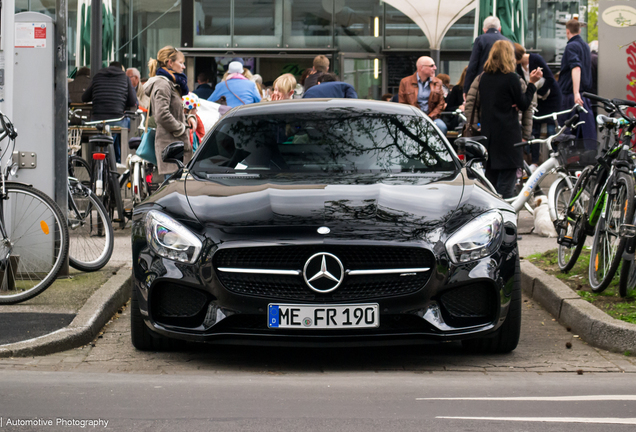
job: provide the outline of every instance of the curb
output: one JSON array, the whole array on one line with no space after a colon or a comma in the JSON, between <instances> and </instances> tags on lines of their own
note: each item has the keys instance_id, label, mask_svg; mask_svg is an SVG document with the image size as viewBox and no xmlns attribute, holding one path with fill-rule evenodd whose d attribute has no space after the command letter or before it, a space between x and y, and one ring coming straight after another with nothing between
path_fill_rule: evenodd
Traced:
<instances>
[{"instance_id":1,"label":"curb","mask_svg":"<svg viewBox=\"0 0 636 432\"><path fill-rule=\"evenodd\" d=\"M24 357L49 354L79 347L91 342L116 312L120 308L130 299L132 275L128 266L121 266L117 273L107 280L87 301L77 314L71 323L66 327L49 334L32 339L4 345L0 345L0 358L7 357Z\"/></svg>"},{"instance_id":2,"label":"curb","mask_svg":"<svg viewBox=\"0 0 636 432\"><path fill-rule=\"evenodd\" d=\"M578 335L590 345L613 352L636 351L636 325L613 318L582 298L570 288L555 277L549 275L527 261L521 260L521 284L523 292L541 305L562 324L571 328L573 333Z\"/></svg>"}]
</instances>

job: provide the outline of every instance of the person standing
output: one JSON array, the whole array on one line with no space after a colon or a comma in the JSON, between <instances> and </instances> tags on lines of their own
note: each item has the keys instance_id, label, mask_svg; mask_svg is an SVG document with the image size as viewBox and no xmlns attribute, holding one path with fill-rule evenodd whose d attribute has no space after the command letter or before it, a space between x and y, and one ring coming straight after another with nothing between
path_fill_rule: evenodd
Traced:
<instances>
[{"instance_id":1,"label":"person standing","mask_svg":"<svg viewBox=\"0 0 636 432\"><path fill-rule=\"evenodd\" d=\"M465 98L474 80L483 70L484 64L488 58L490 50L495 42L502 40L509 41L512 49L512 42L507 38L501 34L501 26L500 21L497 17L489 16L484 21L482 29L484 33L476 38L474 42L464 83L464 96Z\"/></svg>"},{"instance_id":2,"label":"person standing","mask_svg":"<svg viewBox=\"0 0 636 432\"><path fill-rule=\"evenodd\" d=\"M538 54L526 52L524 47L519 44L515 43L515 58L517 62L517 73L528 83L530 72L540 67L543 73L543 78L536 83L537 91L537 116L543 116L560 110L562 103L562 95L558 84L552 72L543 58ZM553 119L548 120L533 121L532 126L532 135L537 138L540 136L542 125L546 124L548 136L555 134L555 125ZM540 160L540 144L533 144L531 147L531 169L538 167Z\"/></svg>"},{"instance_id":3,"label":"person standing","mask_svg":"<svg viewBox=\"0 0 636 432\"><path fill-rule=\"evenodd\" d=\"M197 77L197 82L198 86L196 88L193 92L195 94L201 99L207 100L210 97L214 90L214 87L210 83L209 74L205 72L200 72Z\"/></svg>"},{"instance_id":4,"label":"person standing","mask_svg":"<svg viewBox=\"0 0 636 432\"><path fill-rule=\"evenodd\" d=\"M439 117L445 106L444 96L442 90L442 83L439 79L435 77L436 65L432 58L427 56L423 56L418 59L416 64L417 70L413 75L403 78L400 83L399 88L399 102L411 105L419 108L431 118L444 135L447 131L447 126Z\"/></svg>"},{"instance_id":5,"label":"person standing","mask_svg":"<svg viewBox=\"0 0 636 432\"><path fill-rule=\"evenodd\" d=\"M123 66L118 62L111 62L108 67L100 69L92 79L91 83L82 96L82 102L92 102L92 120L103 120L122 118L126 109L132 107L136 107L138 103L135 90L130 80L124 71ZM121 134L115 134L114 141L115 158L117 163L121 162ZM129 128L130 122L127 117L119 122L109 124L115 126Z\"/></svg>"},{"instance_id":6,"label":"person standing","mask_svg":"<svg viewBox=\"0 0 636 432\"><path fill-rule=\"evenodd\" d=\"M129 78L135 90L138 101L140 106L147 109L149 102L148 96L145 96L144 90L143 83L141 83L141 76L139 70L135 68L129 68L126 70L126 74Z\"/></svg>"},{"instance_id":7,"label":"person standing","mask_svg":"<svg viewBox=\"0 0 636 432\"><path fill-rule=\"evenodd\" d=\"M592 80L592 86L591 93L598 95L598 40L594 40L589 43L590 51L591 64ZM593 109L594 116L596 119L597 112L597 108L595 103Z\"/></svg>"},{"instance_id":8,"label":"person standing","mask_svg":"<svg viewBox=\"0 0 636 432\"><path fill-rule=\"evenodd\" d=\"M305 93L308 89L318 84L318 78L324 73L328 73L330 63L328 58L323 55L319 55L314 58L313 63L313 73L307 76L304 82L304 89Z\"/></svg>"},{"instance_id":9,"label":"person standing","mask_svg":"<svg viewBox=\"0 0 636 432\"><path fill-rule=\"evenodd\" d=\"M580 35L581 23L575 19L566 22L566 34L568 41L562 58L558 84L563 95L562 109L570 109L575 103L585 107L588 113L579 112L579 119L585 123L576 129L580 138L586 138L585 145L587 149L597 149L592 140L596 140L596 127L590 100L582 97L580 93L592 91L591 57L589 48Z\"/></svg>"},{"instance_id":10,"label":"person standing","mask_svg":"<svg viewBox=\"0 0 636 432\"><path fill-rule=\"evenodd\" d=\"M523 152L521 147L512 146L522 141L522 136L518 111L525 111L530 107L536 88L534 84L542 78L542 71L537 68L530 73L529 80L526 91L522 92L520 78L515 71L516 63L512 46L508 41L497 41L492 47L489 57L484 66L484 72L472 84L466 100L466 113L468 117L478 102L481 127L481 134L487 137L485 145L490 155L486 164L486 176L503 198L513 197L517 174L517 169L523 167Z\"/></svg>"},{"instance_id":11,"label":"person standing","mask_svg":"<svg viewBox=\"0 0 636 432\"><path fill-rule=\"evenodd\" d=\"M227 75L223 81L217 85L214 91L208 100L214 102L225 96L227 105L233 108L237 106L250 104L260 102L262 98L254 82L250 81L244 74L246 70L241 62L237 61L233 61L229 63Z\"/></svg>"},{"instance_id":12,"label":"person standing","mask_svg":"<svg viewBox=\"0 0 636 432\"><path fill-rule=\"evenodd\" d=\"M151 58L148 64L150 78L145 85L145 93L150 99L149 115L153 116L156 123L155 148L158 166L158 174L165 175L175 172L178 168L176 164L162 162L161 153L171 142L180 141L184 143L184 150L183 163L188 163L193 154L183 107L182 97L189 93L186 75L183 73L185 69L185 58L182 52L171 46L167 46L159 50L156 60Z\"/></svg>"}]
</instances>

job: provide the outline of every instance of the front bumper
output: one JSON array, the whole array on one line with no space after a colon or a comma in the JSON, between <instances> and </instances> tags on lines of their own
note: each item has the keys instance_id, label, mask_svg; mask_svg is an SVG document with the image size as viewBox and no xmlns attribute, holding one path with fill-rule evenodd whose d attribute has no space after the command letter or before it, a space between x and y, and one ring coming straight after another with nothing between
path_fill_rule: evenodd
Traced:
<instances>
[{"instance_id":1,"label":"front bumper","mask_svg":"<svg viewBox=\"0 0 636 432\"><path fill-rule=\"evenodd\" d=\"M380 327L371 329L335 329L331 330L273 329L267 327L268 305L296 303L289 300L238 294L227 290L213 271L201 264L192 265L182 264L156 256L145 244L144 239L133 240L134 262L134 289L137 290L140 310L150 330L161 336L199 342L212 342L300 346L307 345L330 346L383 345L468 339L474 337L484 337L496 331L505 320L513 287L516 261L518 257L516 243L503 244L497 253L474 262L460 265L451 264L443 257L436 257L436 263L425 285L416 292L406 295L372 298L354 301L340 301L336 304L378 303L380 313ZM452 308L471 308L471 300L488 306L488 314L477 319L453 316ZM319 304L315 301L305 301L298 304ZM449 305L448 298L452 298L453 307Z\"/></svg>"}]
</instances>

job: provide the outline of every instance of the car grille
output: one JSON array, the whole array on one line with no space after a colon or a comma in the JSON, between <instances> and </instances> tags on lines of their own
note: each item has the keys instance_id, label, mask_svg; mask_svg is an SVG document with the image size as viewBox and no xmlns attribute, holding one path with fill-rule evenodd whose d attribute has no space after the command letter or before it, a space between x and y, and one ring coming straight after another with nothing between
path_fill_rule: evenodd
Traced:
<instances>
[{"instance_id":1,"label":"car grille","mask_svg":"<svg viewBox=\"0 0 636 432\"><path fill-rule=\"evenodd\" d=\"M161 285L152 290L152 295L151 302L154 318L191 318L201 313L207 302L207 298L205 294L201 292L187 287L183 287L175 285Z\"/></svg>"},{"instance_id":2,"label":"car grille","mask_svg":"<svg viewBox=\"0 0 636 432\"><path fill-rule=\"evenodd\" d=\"M445 318L448 324L456 326L474 325L489 322L493 317L496 311L496 298L494 288L486 284L472 284L445 291L440 297L440 302L445 312Z\"/></svg>"},{"instance_id":3,"label":"car grille","mask_svg":"<svg viewBox=\"0 0 636 432\"><path fill-rule=\"evenodd\" d=\"M326 252L336 255L341 261L345 269L354 270L364 270L402 268L432 268L434 263L432 255L428 250L417 248L369 246L346 246L304 245L302 246L288 246L222 249L216 252L214 259L215 269L220 267L285 270L302 270L307 260L315 253ZM319 301L323 302L336 301L361 300L411 294L423 288L430 276L430 271L408 276L392 274L345 276L341 286L331 293L325 294L316 293L307 286L302 276L231 273L217 271L217 275L225 288L234 293L253 296L302 301Z\"/></svg>"}]
</instances>

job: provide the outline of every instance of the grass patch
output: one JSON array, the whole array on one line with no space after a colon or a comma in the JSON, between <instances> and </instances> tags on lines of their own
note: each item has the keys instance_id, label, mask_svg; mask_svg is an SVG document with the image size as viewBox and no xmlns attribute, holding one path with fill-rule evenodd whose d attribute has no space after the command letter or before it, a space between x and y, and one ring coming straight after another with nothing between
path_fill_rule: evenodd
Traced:
<instances>
[{"instance_id":1,"label":"grass patch","mask_svg":"<svg viewBox=\"0 0 636 432\"><path fill-rule=\"evenodd\" d=\"M544 253L539 253L531 255L526 259L547 273L556 277L580 295L585 300L591 303L611 316L618 319L631 323L636 324L636 290L631 291L627 298L621 298L618 292L620 266L613 280L607 289L601 293L597 294L592 292L589 284L588 273L588 269L590 258L590 249L584 248L577 262L571 271L567 273L561 272L558 266L557 249L551 250Z\"/></svg>"}]
</instances>

